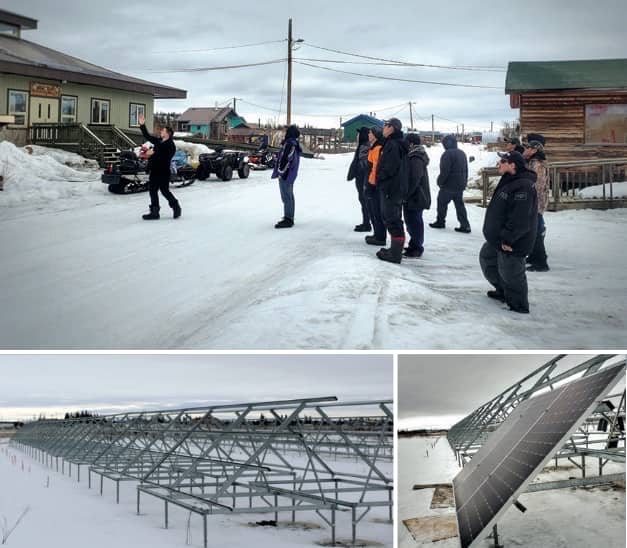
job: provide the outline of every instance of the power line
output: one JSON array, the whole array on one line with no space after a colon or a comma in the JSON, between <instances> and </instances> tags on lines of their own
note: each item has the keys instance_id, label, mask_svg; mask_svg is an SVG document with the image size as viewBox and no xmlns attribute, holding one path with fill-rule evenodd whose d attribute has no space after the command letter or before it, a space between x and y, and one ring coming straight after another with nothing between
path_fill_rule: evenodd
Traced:
<instances>
[{"instance_id":1,"label":"power line","mask_svg":"<svg viewBox=\"0 0 627 548\"><path fill-rule=\"evenodd\" d=\"M153 73L170 73L201 72L233 69L253 67L274 64L285 62L285 58L267 61L235 65L191 68L183 68L159 70L145 70L142 72Z\"/></svg>"},{"instance_id":2,"label":"power line","mask_svg":"<svg viewBox=\"0 0 627 548\"><path fill-rule=\"evenodd\" d=\"M206 52L226 50L233 49L237 49L258 46L285 42L287 39L282 39L278 40L275 40L260 42L237 45L230 46L226 46L211 48L200 49L180 50L173 50L149 52L152 54L175 53L191 53Z\"/></svg>"},{"instance_id":3,"label":"power line","mask_svg":"<svg viewBox=\"0 0 627 548\"><path fill-rule=\"evenodd\" d=\"M368 78L386 80L426 84L457 87L489 89L503 89L499 86L490 86L467 84L462 84L441 82L420 80L375 75L371 75L341 70L303 62L301 61L294 61L302 65L329 71L346 74Z\"/></svg>"},{"instance_id":4,"label":"power line","mask_svg":"<svg viewBox=\"0 0 627 548\"><path fill-rule=\"evenodd\" d=\"M482 71L495 72L504 72L507 70L503 67L468 65L444 65L417 63L402 61L363 55L315 45L305 41L304 45L321 50L355 57L384 62L398 65L419 67L440 68L454 70Z\"/></svg>"}]
</instances>

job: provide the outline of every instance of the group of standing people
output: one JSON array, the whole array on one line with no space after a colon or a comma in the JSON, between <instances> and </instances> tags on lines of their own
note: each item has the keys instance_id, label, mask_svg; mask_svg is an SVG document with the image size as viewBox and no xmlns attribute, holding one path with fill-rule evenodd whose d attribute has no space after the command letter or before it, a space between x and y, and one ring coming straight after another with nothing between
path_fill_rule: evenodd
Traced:
<instances>
[{"instance_id":1,"label":"group of standing people","mask_svg":"<svg viewBox=\"0 0 627 548\"><path fill-rule=\"evenodd\" d=\"M367 244L381 247L376 254L379 259L394 263L401 263L403 257L420 257L424 251L424 232L423 211L430 208L431 199L427 167L429 159L418 134L403 135L401 121L395 117L384 122L383 128L373 127L362 127L358 132L358 145L348 171L347 180L354 180L362 213L362 222L353 229L358 232L374 232L364 237ZM410 237L406 248L405 224ZM388 232L390 236L390 247L386 248Z\"/></svg>"}]
</instances>

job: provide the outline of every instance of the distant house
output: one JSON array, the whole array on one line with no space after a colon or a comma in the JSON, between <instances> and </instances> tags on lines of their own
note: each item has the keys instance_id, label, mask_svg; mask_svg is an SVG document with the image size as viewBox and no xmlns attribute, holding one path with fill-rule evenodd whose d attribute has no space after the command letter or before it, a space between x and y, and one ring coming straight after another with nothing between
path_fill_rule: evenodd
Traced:
<instances>
[{"instance_id":1,"label":"distant house","mask_svg":"<svg viewBox=\"0 0 627 548\"><path fill-rule=\"evenodd\" d=\"M348 142L352 142L356 141L359 128L364 127L374 127L383 128L384 121L365 114L360 114L341 124L344 129L343 141Z\"/></svg>"},{"instance_id":2,"label":"distant house","mask_svg":"<svg viewBox=\"0 0 627 548\"><path fill-rule=\"evenodd\" d=\"M138 128L138 116L143 113L151 128L155 99L176 98L186 98L186 91L124 75L23 39L22 31L37 28L38 21L0 9L0 114L14 116L15 123L9 125L3 131L4 138L24 145L29 139L29 129L36 124L83 124L97 129L114 126L123 130Z\"/></svg>"},{"instance_id":3,"label":"distant house","mask_svg":"<svg viewBox=\"0 0 627 548\"><path fill-rule=\"evenodd\" d=\"M193 135L199 135L207 139L222 140L227 140L230 130L235 129L244 129L249 128L244 118L239 116L231 107L192 107L183 112L178 118L177 123L178 131L191 133Z\"/></svg>"},{"instance_id":4,"label":"distant house","mask_svg":"<svg viewBox=\"0 0 627 548\"><path fill-rule=\"evenodd\" d=\"M510 97L510 107L520 109L521 134L540 133L546 136L546 148L551 160L596 158L603 157L627 157L627 59L606 60L554 61L532 62L509 62L505 90Z\"/></svg>"}]
</instances>

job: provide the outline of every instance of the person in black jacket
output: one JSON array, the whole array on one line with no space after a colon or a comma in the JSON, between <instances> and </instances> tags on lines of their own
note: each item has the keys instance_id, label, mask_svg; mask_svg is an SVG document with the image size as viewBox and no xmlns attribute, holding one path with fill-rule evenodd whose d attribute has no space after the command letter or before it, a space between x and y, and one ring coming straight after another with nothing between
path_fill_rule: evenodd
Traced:
<instances>
[{"instance_id":1,"label":"person in black jacket","mask_svg":"<svg viewBox=\"0 0 627 548\"><path fill-rule=\"evenodd\" d=\"M176 147L173 141L173 130L169 127L160 128L160 138L149 135L145 125L145 117L140 114L138 118L143 137L154 145L148 162L149 176L150 212L142 216L144 220L155 220L160 218L159 191L163 194L173 211L173 217L177 218L181 216L181 208L179 203L169 189L170 173L171 168L170 163L176 151Z\"/></svg>"},{"instance_id":2,"label":"person in black jacket","mask_svg":"<svg viewBox=\"0 0 627 548\"><path fill-rule=\"evenodd\" d=\"M371 228L369 213L365 194L368 175L368 152L370 148L370 144L368 138L369 128L365 127L361 127L358 131L358 144L348 171L347 180L350 181L354 179L358 195L358 199L361 207L362 222L354 227L354 231L359 232L369 232Z\"/></svg>"},{"instance_id":3,"label":"person in black jacket","mask_svg":"<svg viewBox=\"0 0 627 548\"><path fill-rule=\"evenodd\" d=\"M420 135L413 133L406 135L406 140L409 146L408 159L408 188L406 201L403 205L403 216L410 236L410 240L403 254L406 257L421 257L424 251L424 234L423 211L430 208L431 198L427 167L430 159L421 143Z\"/></svg>"},{"instance_id":4,"label":"person in black jacket","mask_svg":"<svg viewBox=\"0 0 627 548\"><path fill-rule=\"evenodd\" d=\"M536 236L538 209L535 185L536 173L526 168L525 158L519 153L514 151L500 154L499 172L502 176L495 190L485 214L483 233L486 240L480 252L479 260L484 276L496 288L486 293L489 297L506 303L513 312L529 313L528 291L525 266L525 258L532 250Z\"/></svg>"},{"instance_id":5,"label":"person in black jacket","mask_svg":"<svg viewBox=\"0 0 627 548\"><path fill-rule=\"evenodd\" d=\"M395 263L401 263L405 236L402 218L402 205L407 193L407 160L408 146L403 138L402 123L396 118L392 118L384 123L383 134L385 140L377 166L376 181L381 193L381 209L384 222L391 237L391 248L381 248L377 253L377 257L382 260Z\"/></svg>"},{"instance_id":6,"label":"person in black jacket","mask_svg":"<svg viewBox=\"0 0 627 548\"><path fill-rule=\"evenodd\" d=\"M442 140L442 144L445 150L440 159L440 171L437 182L440 189L437 198L437 218L435 222L428 224L431 228L445 229L445 221L449 202L453 200L460 225L454 231L465 233L471 232L466 210L463 200L463 193L466 187L468 178L468 163L465 153L458 147L456 138L452 135L447 135Z\"/></svg>"}]
</instances>

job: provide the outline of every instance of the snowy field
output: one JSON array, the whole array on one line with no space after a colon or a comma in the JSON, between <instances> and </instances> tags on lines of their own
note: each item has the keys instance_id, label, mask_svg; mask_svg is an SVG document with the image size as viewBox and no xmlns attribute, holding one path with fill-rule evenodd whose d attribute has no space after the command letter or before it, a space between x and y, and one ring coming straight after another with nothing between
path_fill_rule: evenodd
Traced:
<instances>
[{"instance_id":1,"label":"snowy field","mask_svg":"<svg viewBox=\"0 0 627 548\"><path fill-rule=\"evenodd\" d=\"M424 258L405 260L401 266L381 262L353 226L360 222L354 183L345 181L351 154L316 159L304 159L296 186L296 227L277 231L272 226L283 215L278 188L268 172L253 172L248 180L224 183L213 179L174 191L182 203L183 217L174 221L166 204L159 222L140 220L148 205L148 193L120 196L109 194L95 169L37 165L38 172L21 169L21 160L12 163L14 177L5 177L5 192L0 192L1 308L6 312L0 316L0 348L150 349L155 348L272 349L463 348L623 348L625 343L627 300L627 255L623 253L627 210L547 212L550 272L529 274L531 315L520 316L484 296L490 287L483 278L478 263L484 209L468 205L473 234L465 235L452 231L457 224L451 208L446 231L427 228ZM467 153L476 157L470 171L475 174L482 165L494 165L496 155L467 144ZM434 203L440 146L429 149ZM435 218L434 207L424 215L428 223Z\"/></svg>"},{"instance_id":2,"label":"snowy field","mask_svg":"<svg viewBox=\"0 0 627 548\"><path fill-rule=\"evenodd\" d=\"M604 486L586 489L565 489L525 494L520 497L520 501L528 510L524 514L511 507L498 523L500 539L506 546L523 546L533 548L588 548L601 545L605 548L625 548L625 491ZM398 450L398 530L399 548L416 548L420 546L413 538L403 523L404 519L420 516L450 513L453 509L429 509L433 489L412 491L412 486L419 483L450 482L459 470L453 453L445 437L412 437L399 439ZM560 461L560 470L546 469L539 475L542 481L561 480L570 477L580 477L580 472L574 468L562 469L564 461ZM448 539L429 544L435 548L459 548L459 539ZM608 474L624 472L624 465L609 463L603 472ZM588 459L587 474L593 476L598 474L597 465L595 459ZM493 547L493 542L486 539L479 545L483 548Z\"/></svg>"},{"instance_id":3,"label":"snowy field","mask_svg":"<svg viewBox=\"0 0 627 548\"><path fill-rule=\"evenodd\" d=\"M143 495L141 499L141 515L136 516L136 494L134 482L120 482L120 505L115 504L115 484L105 478L103 497L99 493L99 478L92 476L92 489L88 489L86 470L83 466L81 483L77 483L75 466L72 478L45 467L20 452L7 447L7 440L0 440L0 525L4 516L10 528L27 507L28 511L5 545L11 548L30 548L44 546L51 548L99 548L148 546L152 548L203 547L202 518L192 514L188 542L187 520L189 513L171 504L169 510L169 528L164 530L163 513L163 502L156 498ZM254 527L256 521L274 519L274 514L243 514L235 516L217 515L208 517L208 547L213 548L285 548L314 547L330 542L331 530L314 512L298 512L296 526L290 523L290 512L279 514L279 527ZM386 523L387 509L374 508L358 526L357 533L364 546L392 548L392 524ZM337 539L346 542L351 533L350 512L337 512ZM381 463L386 473L391 473L391 463Z\"/></svg>"}]
</instances>

